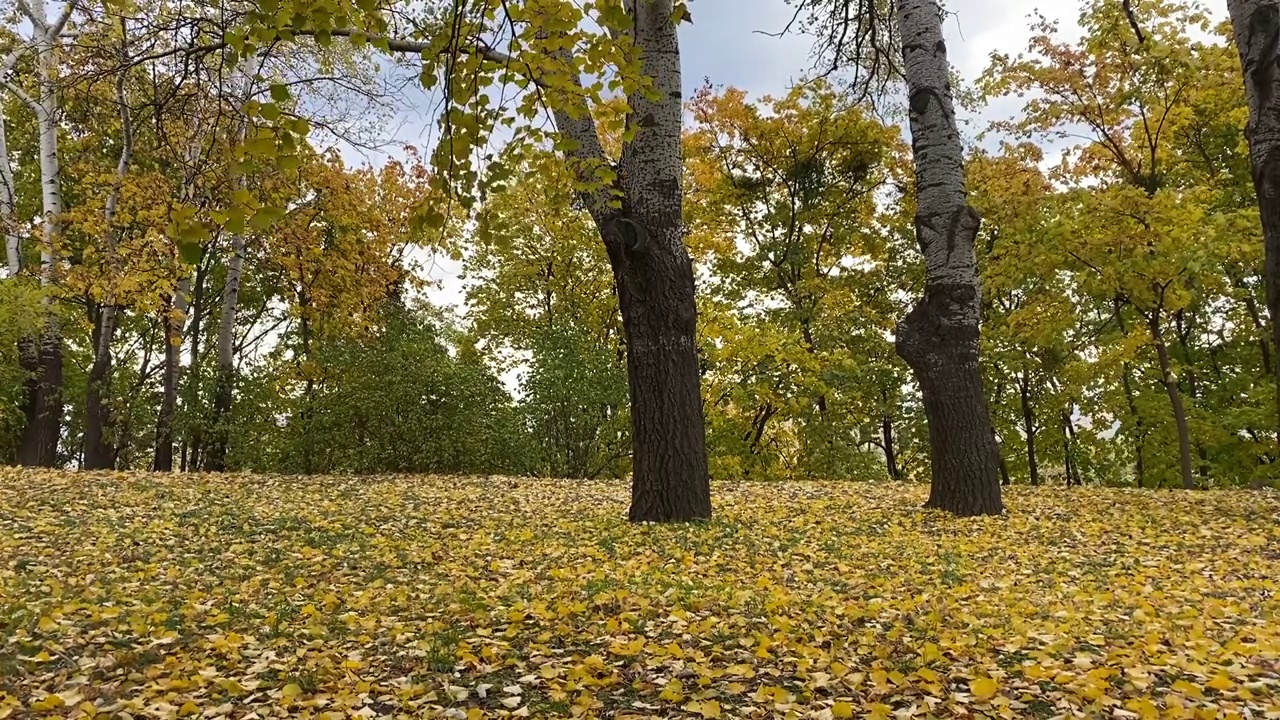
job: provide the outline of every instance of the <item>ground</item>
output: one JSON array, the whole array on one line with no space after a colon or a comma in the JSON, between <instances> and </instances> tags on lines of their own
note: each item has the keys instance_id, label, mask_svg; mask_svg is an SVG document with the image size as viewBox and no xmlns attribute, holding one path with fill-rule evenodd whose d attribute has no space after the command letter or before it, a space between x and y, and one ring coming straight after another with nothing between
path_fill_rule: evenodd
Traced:
<instances>
[{"instance_id":1,"label":"ground","mask_svg":"<svg viewBox=\"0 0 1280 720\"><path fill-rule=\"evenodd\" d=\"M618 483L408 477L303 479L240 475L68 474L0 469L0 716L245 717L297 716L594 717L1280 717L1280 495L1263 493L1016 489L1007 494L1008 517L959 521L921 508L926 487L894 484L716 484L714 521L688 526L635 526L625 523L627 487Z\"/></svg>"}]
</instances>

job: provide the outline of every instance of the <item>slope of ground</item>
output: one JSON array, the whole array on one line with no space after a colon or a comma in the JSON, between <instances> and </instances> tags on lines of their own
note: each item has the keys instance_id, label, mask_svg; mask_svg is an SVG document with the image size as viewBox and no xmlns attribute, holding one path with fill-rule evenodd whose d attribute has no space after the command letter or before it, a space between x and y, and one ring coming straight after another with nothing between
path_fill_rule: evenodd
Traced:
<instances>
[{"instance_id":1,"label":"slope of ground","mask_svg":"<svg viewBox=\"0 0 1280 720\"><path fill-rule=\"evenodd\" d=\"M624 484L404 477L299 479L252 476L77 475L0 469L0 716L267 717L277 716L616 717L1277 717L1280 709L1280 500L1271 493L1018 489L1007 494L1008 518L959 521L919 509L926 488L885 484L717 484L715 521L683 528L626 525Z\"/></svg>"}]
</instances>

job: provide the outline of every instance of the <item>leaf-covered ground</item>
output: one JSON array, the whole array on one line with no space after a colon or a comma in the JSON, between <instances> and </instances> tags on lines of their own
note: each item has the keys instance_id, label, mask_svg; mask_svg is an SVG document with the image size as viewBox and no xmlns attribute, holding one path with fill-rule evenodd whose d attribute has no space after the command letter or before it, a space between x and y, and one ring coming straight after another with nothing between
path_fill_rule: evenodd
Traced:
<instances>
[{"instance_id":1,"label":"leaf-covered ground","mask_svg":"<svg viewBox=\"0 0 1280 720\"><path fill-rule=\"evenodd\" d=\"M717 485L715 521L684 527L632 526L625 522L625 484L422 478L334 479L61 474L0 469L0 716L267 717L277 716L616 717L1278 717L1280 707L1280 499L1267 494L1018 489L1008 494L1008 518L960 521L920 509L924 487L859 484Z\"/></svg>"}]
</instances>

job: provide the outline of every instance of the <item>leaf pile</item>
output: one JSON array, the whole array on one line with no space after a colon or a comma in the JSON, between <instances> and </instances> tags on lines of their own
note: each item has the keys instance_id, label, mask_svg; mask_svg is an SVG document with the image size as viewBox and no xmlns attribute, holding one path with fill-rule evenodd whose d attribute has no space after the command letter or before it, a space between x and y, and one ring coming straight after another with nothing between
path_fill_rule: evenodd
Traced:
<instances>
[{"instance_id":1,"label":"leaf pile","mask_svg":"<svg viewBox=\"0 0 1280 720\"><path fill-rule=\"evenodd\" d=\"M962 521L919 509L926 488L891 484L717 484L717 519L694 526L633 526L625 523L625 484L409 477L300 479L258 476L79 475L0 468L0 717L29 717L525 717L1255 717L1280 717L1280 499L1246 492L1182 493L1081 489L1015 489L1008 494L1009 517Z\"/></svg>"}]
</instances>

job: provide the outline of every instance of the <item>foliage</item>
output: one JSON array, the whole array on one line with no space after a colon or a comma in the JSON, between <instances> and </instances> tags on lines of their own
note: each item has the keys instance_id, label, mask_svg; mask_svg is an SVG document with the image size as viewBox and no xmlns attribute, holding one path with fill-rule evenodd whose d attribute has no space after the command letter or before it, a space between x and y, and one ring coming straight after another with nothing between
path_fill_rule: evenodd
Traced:
<instances>
[{"instance_id":1,"label":"foliage","mask_svg":"<svg viewBox=\"0 0 1280 720\"><path fill-rule=\"evenodd\" d=\"M383 310L378 333L372 336L342 336L317 342L299 378L291 371L292 361L281 355L243 380L241 405L232 427L234 465L287 473L462 472L522 472L524 458L510 447L523 434L509 396L489 370L471 354L457 351L446 320L427 310L402 308L392 304Z\"/></svg>"},{"instance_id":2,"label":"foliage","mask_svg":"<svg viewBox=\"0 0 1280 720\"><path fill-rule=\"evenodd\" d=\"M281 479L268 476L81 475L0 469L0 555L8 560L0 579L0 714L7 716L121 713L174 717L296 714L451 717L1046 717L1070 714L1143 718L1262 716L1278 703L1276 558L1278 500L1267 493L1230 492L1171 495L1097 489L1015 489L1005 518L963 522L921 509L921 486L720 483L715 522L681 526L633 526L622 521L626 484L414 477Z\"/></svg>"},{"instance_id":3,"label":"foliage","mask_svg":"<svg viewBox=\"0 0 1280 720\"><path fill-rule=\"evenodd\" d=\"M622 477L628 472L630 450L627 383L617 352L601 347L585 329L567 323L543 330L534 340L529 366L520 387L522 397L520 405L536 453L533 468L537 474L551 477L592 479L601 476Z\"/></svg>"}]
</instances>

